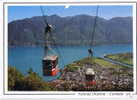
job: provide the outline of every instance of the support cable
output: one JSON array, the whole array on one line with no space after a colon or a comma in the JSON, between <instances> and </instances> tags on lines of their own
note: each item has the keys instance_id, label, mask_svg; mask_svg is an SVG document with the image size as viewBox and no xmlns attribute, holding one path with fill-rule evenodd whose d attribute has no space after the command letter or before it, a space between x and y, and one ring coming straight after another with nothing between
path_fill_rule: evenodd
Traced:
<instances>
[{"instance_id":1,"label":"support cable","mask_svg":"<svg viewBox=\"0 0 137 100\"><path fill-rule=\"evenodd\" d=\"M96 10L96 14L93 26L93 30L91 34L91 44L90 42L91 48L94 44L95 33L96 29L97 23L98 14L99 6L97 6Z\"/></svg>"},{"instance_id":2,"label":"support cable","mask_svg":"<svg viewBox=\"0 0 137 100\"><path fill-rule=\"evenodd\" d=\"M56 42L54 38L53 37L52 32L50 32L49 36L51 39L53 43L54 44L57 51L59 55L62 56L59 49L56 45ZM41 11L45 25L49 25L47 20L45 14L44 10L42 6L40 6ZM64 61L65 60L61 57L62 58L63 66L65 64ZM51 51L51 49L53 48L49 47ZM52 51L54 51L53 49ZM47 45L47 47L48 47L48 46Z\"/></svg>"}]
</instances>

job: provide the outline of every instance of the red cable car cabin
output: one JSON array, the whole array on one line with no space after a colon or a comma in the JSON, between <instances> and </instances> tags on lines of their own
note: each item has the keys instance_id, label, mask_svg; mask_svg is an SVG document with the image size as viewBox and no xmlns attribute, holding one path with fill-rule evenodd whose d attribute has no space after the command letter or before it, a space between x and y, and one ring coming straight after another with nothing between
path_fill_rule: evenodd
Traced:
<instances>
[{"instance_id":1,"label":"red cable car cabin","mask_svg":"<svg viewBox=\"0 0 137 100\"><path fill-rule=\"evenodd\" d=\"M53 55L54 56L47 56L43 58L43 75L46 76L53 76L57 75L58 71L57 65L58 67L57 63L58 65L58 57Z\"/></svg>"}]
</instances>

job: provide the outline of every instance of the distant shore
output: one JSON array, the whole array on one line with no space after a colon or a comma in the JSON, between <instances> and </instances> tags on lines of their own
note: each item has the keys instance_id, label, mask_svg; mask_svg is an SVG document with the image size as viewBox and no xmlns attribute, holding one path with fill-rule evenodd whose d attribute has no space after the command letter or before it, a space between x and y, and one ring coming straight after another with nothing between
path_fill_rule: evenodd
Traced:
<instances>
[{"instance_id":1,"label":"distant shore","mask_svg":"<svg viewBox=\"0 0 137 100\"><path fill-rule=\"evenodd\" d=\"M8 45L9 48L20 47L44 47L44 45L38 45L32 44L34 45ZM91 46L88 44L76 44L78 45L74 44L58 44L54 45L50 45L54 47L55 46L88 46L86 47L90 46L89 47ZM109 45L121 45L119 44L126 45L132 45L132 43L109 43L105 44L95 44L92 46L96 46Z\"/></svg>"},{"instance_id":2,"label":"distant shore","mask_svg":"<svg viewBox=\"0 0 137 100\"><path fill-rule=\"evenodd\" d=\"M30 46L35 47L39 46L44 47L44 44L13 44L15 45L8 44L9 47L13 47L20 46L26 47ZM91 46L88 44L51 44L51 46ZM106 45L110 45L119 44L117 45L122 44L126 44L124 45L128 44L131 45L129 44L133 45L132 44L131 42L124 43L126 42L122 43L102 43L94 44L93 46Z\"/></svg>"}]
</instances>

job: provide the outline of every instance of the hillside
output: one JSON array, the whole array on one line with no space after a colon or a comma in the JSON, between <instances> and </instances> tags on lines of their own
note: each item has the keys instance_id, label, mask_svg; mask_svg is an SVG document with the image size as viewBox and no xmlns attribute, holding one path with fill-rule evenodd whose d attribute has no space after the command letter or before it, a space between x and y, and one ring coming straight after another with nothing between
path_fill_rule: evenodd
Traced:
<instances>
[{"instance_id":1,"label":"hillside","mask_svg":"<svg viewBox=\"0 0 137 100\"><path fill-rule=\"evenodd\" d=\"M91 37L91 33L93 29L94 19L96 17L87 15L81 15L66 17L62 17L55 15L51 15L53 16L46 16L47 19L49 23L53 25L54 29L53 32L54 40L55 38L57 44L64 45L85 45L90 43ZM8 24L8 41L9 45L43 45L44 37L44 32L43 34L44 27L43 18L40 16L35 16L37 17L28 18L20 20L13 21ZM116 17L109 20L104 19L99 17L97 23L97 25L95 35L95 44L99 44L110 43L110 44L115 43L131 43L132 41L132 17Z\"/></svg>"}]
</instances>

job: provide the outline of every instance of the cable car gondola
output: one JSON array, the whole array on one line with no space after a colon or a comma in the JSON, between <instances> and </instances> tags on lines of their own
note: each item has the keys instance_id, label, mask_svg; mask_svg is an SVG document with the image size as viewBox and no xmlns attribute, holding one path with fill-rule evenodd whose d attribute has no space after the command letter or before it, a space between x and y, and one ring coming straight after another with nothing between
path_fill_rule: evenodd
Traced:
<instances>
[{"instance_id":1,"label":"cable car gondola","mask_svg":"<svg viewBox=\"0 0 137 100\"><path fill-rule=\"evenodd\" d=\"M44 34L45 36L44 41L45 39L44 48L44 56L42 60L43 74L45 76L54 76L58 74L58 56L54 53L52 52L51 54L47 54L52 51L53 51L51 47L49 42L51 38L53 41L54 42L55 42L52 37L52 34L51 33L53 28L52 25L50 25L47 21L45 17L44 12L42 7L40 7L41 9L41 13L42 11L44 21L46 26L45 27Z\"/></svg>"}]
</instances>

